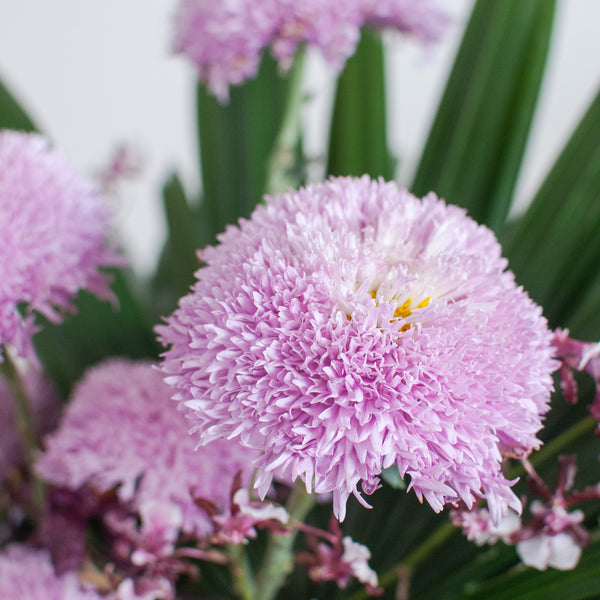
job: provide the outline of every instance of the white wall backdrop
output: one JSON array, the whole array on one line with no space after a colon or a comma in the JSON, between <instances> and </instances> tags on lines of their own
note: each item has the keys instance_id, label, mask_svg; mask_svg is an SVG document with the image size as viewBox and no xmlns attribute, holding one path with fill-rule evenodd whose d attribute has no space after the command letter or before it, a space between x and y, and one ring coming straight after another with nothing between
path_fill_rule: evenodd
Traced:
<instances>
[{"instance_id":1,"label":"white wall backdrop","mask_svg":"<svg viewBox=\"0 0 600 600\"><path fill-rule=\"evenodd\" d=\"M193 109L194 74L183 58L170 55L170 25L176 0L53 0L0 0L0 75L25 104L36 121L78 168L92 173L104 164L117 144L128 141L143 155L143 170L137 179L122 186L118 197L119 233L137 271L145 274L153 267L164 233L159 195L162 181L173 168L179 170L189 188L197 188ZM561 0L545 84L518 191L521 204L532 194L600 85L600 3L596 0ZM409 182L473 0L438 0L452 16L453 26L442 42L426 53L413 42L396 39L391 44L389 69L393 85L390 91L394 108L390 115L392 149L402 158L401 183ZM317 66L313 72L315 80L322 81L325 70ZM319 141L311 135L311 144L318 148Z\"/></svg>"}]
</instances>

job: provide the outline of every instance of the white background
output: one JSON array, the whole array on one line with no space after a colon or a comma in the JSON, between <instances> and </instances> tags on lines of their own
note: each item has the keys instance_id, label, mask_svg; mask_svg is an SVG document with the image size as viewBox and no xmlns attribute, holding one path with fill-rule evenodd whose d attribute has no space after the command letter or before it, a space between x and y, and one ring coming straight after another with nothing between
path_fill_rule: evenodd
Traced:
<instances>
[{"instance_id":1,"label":"white background","mask_svg":"<svg viewBox=\"0 0 600 600\"><path fill-rule=\"evenodd\" d=\"M194 72L184 59L170 54L170 29L176 0L0 0L0 76L19 97L40 126L79 169L92 173L105 164L115 146L123 141L134 145L143 155L143 171L135 181L121 186L118 196L119 235L137 270L146 274L154 265L164 234L159 194L162 182L172 169L178 169L190 189L198 189L193 113ZM541 101L518 190L520 204L530 197L600 85L600 0L562 0L559 6L550 58ZM408 182L428 128L472 3L468 0L438 0L452 16L453 23L444 40L426 53L413 42L397 39L393 42L389 70L393 86L391 90L390 133L392 148L402 158L401 183ZM308 85L313 88L322 78L323 69L316 68Z\"/></svg>"}]
</instances>

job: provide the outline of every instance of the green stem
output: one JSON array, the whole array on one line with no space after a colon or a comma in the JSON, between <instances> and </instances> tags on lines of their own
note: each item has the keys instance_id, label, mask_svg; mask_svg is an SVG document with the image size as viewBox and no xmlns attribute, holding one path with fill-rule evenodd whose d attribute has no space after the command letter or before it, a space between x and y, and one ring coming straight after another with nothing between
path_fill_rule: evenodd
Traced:
<instances>
[{"instance_id":1,"label":"green stem","mask_svg":"<svg viewBox=\"0 0 600 600\"><path fill-rule=\"evenodd\" d=\"M293 566L293 545L298 531L293 531L288 535L271 534L261 567L256 579L256 600L273 600L284 583ZM286 508L290 517L290 521L303 521L314 504L314 496L307 493L303 483L299 481L292 490Z\"/></svg>"},{"instance_id":2,"label":"green stem","mask_svg":"<svg viewBox=\"0 0 600 600\"><path fill-rule=\"evenodd\" d=\"M21 374L6 347L0 347L0 354L2 358L0 365L0 372L5 378L9 386L14 405L16 425L21 441L29 474L32 480L33 491L32 506L35 516L39 515L43 507L45 495L45 490L42 482L36 477L34 467L35 456L40 445L32 417L30 403Z\"/></svg>"},{"instance_id":3,"label":"green stem","mask_svg":"<svg viewBox=\"0 0 600 600\"><path fill-rule=\"evenodd\" d=\"M561 451L567 446L585 433L592 430L597 423L597 420L590 416L584 418L556 437L549 442L544 444L543 448L538 451L529 458L529 461L533 466L541 464L549 458ZM517 468L523 470L520 464Z\"/></svg>"},{"instance_id":4,"label":"green stem","mask_svg":"<svg viewBox=\"0 0 600 600\"><path fill-rule=\"evenodd\" d=\"M254 580L244 544L232 544L228 546L227 551L231 560L231 572L234 579L234 588L239 597L243 600L253 600L257 597Z\"/></svg>"},{"instance_id":5,"label":"green stem","mask_svg":"<svg viewBox=\"0 0 600 600\"><path fill-rule=\"evenodd\" d=\"M266 183L266 194L275 194L285 191L291 187L297 187L300 182L298 176L294 174L296 163L296 154L301 132L301 105L303 100L302 87L306 50L303 45L296 53L291 69L289 86L281 125L268 161Z\"/></svg>"}]
</instances>

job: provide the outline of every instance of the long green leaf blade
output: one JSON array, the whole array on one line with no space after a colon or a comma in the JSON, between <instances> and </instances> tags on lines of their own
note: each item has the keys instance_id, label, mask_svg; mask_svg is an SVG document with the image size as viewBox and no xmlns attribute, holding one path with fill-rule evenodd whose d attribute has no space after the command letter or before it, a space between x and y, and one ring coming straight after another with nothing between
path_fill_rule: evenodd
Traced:
<instances>
[{"instance_id":1,"label":"long green leaf blade","mask_svg":"<svg viewBox=\"0 0 600 600\"><path fill-rule=\"evenodd\" d=\"M264 193L268 158L282 118L284 100L288 82L286 78L280 76L276 63L270 57L265 56L258 77L230 90L230 98L228 104L221 104L200 84L197 89L197 115L204 202L209 220L212 237L224 230L227 224L234 223L241 217L248 217Z\"/></svg>"},{"instance_id":2,"label":"long green leaf blade","mask_svg":"<svg viewBox=\"0 0 600 600\"><path fill-rule=\"evenodd\" d=\"M386 104L383 43L380 36L364 30L357 51L348 61L343 72L338 79L331 127L327 173L334 175L348 175L359 176L366 173L374 177L394 178L394 161L387 146Z\"/></svg>"},{"instance_id":3,"label":"long green leaf blade","mask_svg":"<svg viewBox=\"0 0 600 600\"><path fill-rule=\"evenodd\" d=\"M38 129L31 118L26 112L21 105L4 84L0 80L0 129L11 129L29 132L37 131Z\"/></svg>"},{"instance_id":4,"label":"long green leaf blade","mask_svg":"<svg viewBox=\"0 0 600 600\"><path fill-rule=\"evenodd\" d=\"M542 306L552 325L563 325L575 314L590 292L597 284L600 274L600 187L600 92L593 102L553 167L528 210L513 230L504 247L517 279Z\"/></svg>"},{"instance_id":5,"label":"long green leaf blade","mask_svg":"<svg viewBox=\"0 0 600 600\"><path fill-rule=\"evenodd\" d=\"M464 206L474 218L498 231L502 228L512 202L514 189L531 124L545 65L555 8L554 0L535 0L524 2L517 0L480 0L475 7L428 139L413 185L413 192L422 195L432 190L452 203Z\"/></svg>"}]
</instances>

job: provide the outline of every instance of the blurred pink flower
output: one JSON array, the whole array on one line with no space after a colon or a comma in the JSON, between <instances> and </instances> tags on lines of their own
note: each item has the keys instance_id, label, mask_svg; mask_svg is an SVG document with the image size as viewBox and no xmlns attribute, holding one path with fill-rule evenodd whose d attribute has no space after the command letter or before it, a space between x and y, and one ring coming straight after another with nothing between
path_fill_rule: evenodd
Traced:
<instances>
[{"instance_id":1,"label":"blurred pink flower","mask_svg":"<svg viewBox=\"0 0 600 600\"><path fill-rule=\"evenodd\" d=\"M75 573L71 572L59 576L55 574L49 554L45 551L32 549L25 546L13 545L4 549L0 555L0 599L5 600L100 600L101 596L94 591L83 589Z\"/></svg>"},{"instance_id":2,"label":"blurred pink flower","mask_svg":"<svg viewBox=\"0 0 600 600\"><path fill-rule=\"evenodd\" d=\"M388 0L376 3L371 0L355 0L340 2L321 0L225 0L210 3L205 0L181 0L175 22L175 50L187 55L196 66L201 80L207 82L211 92L221 99L227 99L229 85L235 85L256 75L263 52L270 46L274 56L284 68L288 67L299 46L303 44L320 48L325 57L335 70L341 70L346 60L353 54L360 37L360 29L364 24L378 28L390 28L410 34L423 41L431 41L440 36L447 22L446 15L430 0Z\"/></svg>"},{"instance_id":3,"label":"blurred pink flower","mask_svg":"<svg viewBox=\"0 0 600 600\"><path fill-rule=\"evenodd\" d=\"M220 245L204 249L197 282L165 325L156 328L166 347L162 369L174 395L194 422L201 443L232 437L263 453L256 461L258 495L264 497L274 476L289 483L301 477L309 491L333 492L334 512L343 520L348 495L356 494L360 479L371 489L381 470L397 463L401 476L410 475L410 487L437 511L461 499L470 508L479 497L486 498L493 521L498 522L509 504L518 512L522 506L499 468L504 455L525 455L540 444L536 436L547 408L556 362L552 359L551 334L538 306L517 286L492 232L467 217L464 211L430 195L421 200L391 184L363 179L341 178L271 198L250 217L220 236Z\"/></svg>"},{"instance_id":4,"label":"blurred pink flower","mask_svg":"<svg viewBox=\"0 0 600 600\"><path fill-rule=\"evenodd\" d=\"M252 469L251 464L254 453L240 447L236 441L218 441L195 452L195 441L188 433L190 424L169 398L169 390L162 380L161 374L150 363L113 359L89 370L75 389L58 431L46 439L46 450L37 463L38 473L51 484L75 490L87 485L101 494L115 488L119 499L139 510L154 503L172 505L182 512L181 530L203 536L212 532L211 522L203 511L195 504L194 494L208 497L224 508L228 503L230 487L236 473L241 470L247 484Z\"/></svg>"},{"instance_id":5,"label":"blurred pink flower","mask_svg":"<svg viewBox=\"0 0 600 600\"><path fill-rule=\"evenodd\" d=\"M0 344L11 344L22 354L30 352L30 338L35 330L32 311L38 311L54 322L61 321L63 311L74 311L73 300L80 289L85 289L103 298L110 298L109 279L99 271L99 267L122 265L124 261L107 242L108 229L111 211L92 185L73 170L59 152L50 148L48 141L38 135L5 130L0 133L0 267ZM27 305L25 311L21 313L21 304Z\"/></svg>"}]
</instances>

